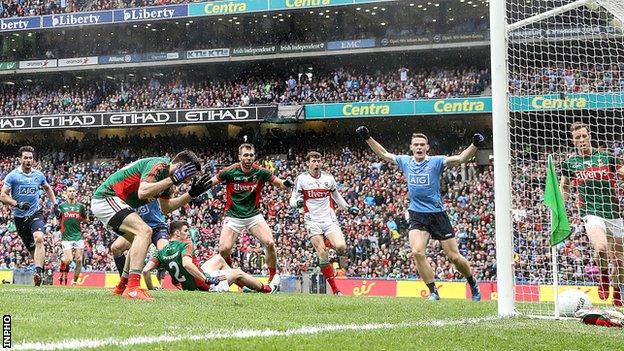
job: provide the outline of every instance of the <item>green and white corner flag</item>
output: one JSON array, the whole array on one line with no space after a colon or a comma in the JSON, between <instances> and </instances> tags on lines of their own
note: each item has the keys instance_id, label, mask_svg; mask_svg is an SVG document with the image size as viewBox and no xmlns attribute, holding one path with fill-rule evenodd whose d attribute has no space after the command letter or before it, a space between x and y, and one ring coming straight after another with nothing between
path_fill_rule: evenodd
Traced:
<instances>
[{"instance_id":1,"label":"green and white corner flag","mask_svg":"<svg viewBox=\"0 0 624 351\"><path fill-rule=\"evenodd\" d=\"M551 209L551 217L550 244L555 245L559 244L570 236L571 230L562 194L561 194L552 156L553 155L548 155L546 181L544 196L544 204Z\"/></svg>"}]
</instances>

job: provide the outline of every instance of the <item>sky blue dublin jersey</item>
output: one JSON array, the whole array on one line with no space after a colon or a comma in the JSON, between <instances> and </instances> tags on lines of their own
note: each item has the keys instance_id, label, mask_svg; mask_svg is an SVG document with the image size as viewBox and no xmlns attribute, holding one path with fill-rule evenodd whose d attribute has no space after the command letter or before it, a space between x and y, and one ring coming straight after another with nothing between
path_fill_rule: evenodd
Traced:
<instances>
[{"instance_id":1,"label":"sky blue dublin jersey","mask_svg":"<svg viewBox=\"0 0 624 351\"><path fill-rule=\"evenodd\" d=\"M440 212L444 211L440 189L440 180L444 167L446 156L428 156L421 162L416 162L413 156L407 155L396 155L396 161L399 167L402 171L408 184L409 196L409 210L427 213Z\"/></svg>"},{"instance_id":2,"label":"sky blue dublin jersey","mask_svg":"<svg viewBox=\"0 0 624 351\"><path fill-rule=\"evenodd\" d=\"M138 207L136 211L147 225L152 229L167 228L167 224L164 216L162 212L159 204L158 199L154 199L147 204L142 206Z\"/></svg>"},{"instance_id":3,"label":"sky blue dublin jersey","mask_svg":"<svg viewBox=\"0 0 624 351\"><path fill-rule=\"evenodd\" d=\"M9 173L4 179L4 187L7 187L11 189L11 197L18 202L25 202L30 204L30 208L26 211L21 210L14 206L12 210L15 217L29 217L41 208L39 201L42 191L41 187L47 184L44 174L40 171L32 169L30 173L24 173L20 166Z\"/></svg>"}]
</instances>

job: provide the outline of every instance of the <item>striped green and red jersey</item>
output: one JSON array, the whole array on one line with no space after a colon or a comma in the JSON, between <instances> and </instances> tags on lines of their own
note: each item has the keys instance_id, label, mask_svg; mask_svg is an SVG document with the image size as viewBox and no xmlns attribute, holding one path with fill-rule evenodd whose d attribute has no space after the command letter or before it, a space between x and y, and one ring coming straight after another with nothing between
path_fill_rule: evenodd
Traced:
<instances>
[{"instance_id":1,"label":"striped green and red jersey","mask_svg":"<svg viewBox=\"0 0 624 351\"><path fill-rule=\"evenodd\" d=\"M617 185L616 180L618 168L623 165L612 155L605 152L595 150L590 156L574 155L562 164L562 174L570 179L578 192L578 203L582 216L591 215L598 216L607 219L620 218L620 211L617 192Z\"/></svg>"},{"instance_id":2,"label":"striped green and red jersey","mask_svg":"<svg viewBox=\"0 0 624 351\"><path fill-rule=\"evenodd\" d=\"M191 258L195 266L201 271L199 262L196 257L193 256L193 246L190 240L185 241L173 240L168 243L163 249L156 252L152 258L151 261L168 272L172 279L180 283L182 287L182 290L208 290L209 286L203 281L196 278L188 271L183 267L183 257L187 256Z\"/></svg>"},{"instance_id":3,"label":"striped green and red jersey","mask_svg":"<svg viewBox=\"0 0 624 351\"><path fill-rule=\"evenodd\" d=\"M82 240L80 221L86 218L86 209L84 205L80 203L75 203L71 204L66 202L59 206L60 215L60 219L61 241L75 241Z\"/></svg>"},{"instance_id":4,"label":"striped green and red jersey","mask_svg":"<svg viewBox=\"0 0 624 351\"><path fill-rule=\"evenodd\" d=\"M109 176L105 182L97 188L92 198L99 199L103 199L116 196L123 200L126 204L133 208L137 208L148 203L152 199L139 199L138 194L139 185L143 181L154 183L169 177L169 166L171 162L169 158L161 157L148 158L140 159L126 166ZM158 197L163 198L169 198L172 192L170 187Z\"/></svg>"},{"instance_id":5,"label":"striped green and red jersey","mask_svg":"<svg viewBox=\"0 0 624 351\"><path fill-rule=\"evenodd\" d=\"M247 173L242 170L240 162L221 170L217 175L217 180L226 182L226 216L237 218L250 218L260 213L259 208L261 193L265 183L273 181L275 177L270 171L257 165L253 165L252 169Z\"/></svg>"}]
</instances>

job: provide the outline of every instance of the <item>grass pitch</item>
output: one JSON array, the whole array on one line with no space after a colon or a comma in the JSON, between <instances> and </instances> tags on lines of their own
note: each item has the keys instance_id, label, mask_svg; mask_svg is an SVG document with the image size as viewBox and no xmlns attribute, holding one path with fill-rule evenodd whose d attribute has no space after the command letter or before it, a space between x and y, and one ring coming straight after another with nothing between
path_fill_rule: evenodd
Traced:
<instances>
[{"instance_id":1,"label":"grass pitch","mask_svg":"<svg viewBox=\"0 0 624 351\"><path fill-rule=\"evenodd\" d=\"M56 287L2 286L0 290L0 312L12 316L12 345L14 349L51 350L87 348L97 350L312 350L585 350L618 350L624 345L624 332L620 329L586 326L577 321L536 320L523 318L496 319L496 301L473 302L453 300L434 302L410 298L340 297L325 295L281 294L276 295L166 291L154 292L155 302L124 300L103 289Z\"/></svg>"}]
</instances>

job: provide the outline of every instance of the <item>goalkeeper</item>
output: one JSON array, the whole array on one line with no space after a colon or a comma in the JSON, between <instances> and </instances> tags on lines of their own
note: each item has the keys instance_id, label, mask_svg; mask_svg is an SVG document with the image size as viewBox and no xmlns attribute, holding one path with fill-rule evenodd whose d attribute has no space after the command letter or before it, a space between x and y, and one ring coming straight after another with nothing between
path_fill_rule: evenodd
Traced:
<instances>
[{"instance_id":1,"label":"goalkeeper","mask_svg":"<svg viewBox=\"0 0 624 351\"><path fill-rule=\"evenodd\" d=\"M588 126L581 123L573 123L570 128L573 143L577 152L562 164L562 175L560 186L563 196L566 202L570 191L570 184L574 185L578 193L577 206L585 223L586 234L594 250L597 254L600 271L600 282L598 286L598 294L600 299L607 300L610 294L610 284L608 262L612 264L612 277L614 285L613 305L622 307L620 288L624 281L624 265L623 258L624 230L623 219L621 218L617 192L616 179L618 175L624 179L624 166L621 160L610 154L593 148L591 144L591 134Z\"/></svg>"},{"instance_id":2,"label":"goalkeeper","mask_svg":"<svg viewBox=\"0 0 624 351\"><path fill-rule=\"evenodd\" d=\"M478 285L472 274L469 263L459 252L457 241L454 237L454 232L443 205L440 192L440 177L445 167L452 167L468 161L474 156L478 148L484 144L484 137L480 134L474 134L473 143L457 156L428 156L429 147L427 135L419 133L414 133L411 138L410 149L413 155L395 155L389 152L375 140L371 137L367 127L361 126L356 129L356 133L365 141L374 152L385 161L395 163L402 171L408 183L409 203L409 240L411 248L411 254L415 259L418 272L430 290L429 300L439 300L440 296L434 282L434 272L427 259L426 250L430 237L439 241L444 252L457 269L467 280L470 286L473 301L479 301L481 297Z\"/></svg>"}]
</instances>

